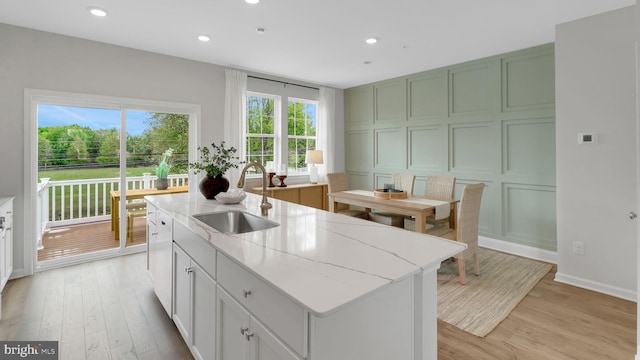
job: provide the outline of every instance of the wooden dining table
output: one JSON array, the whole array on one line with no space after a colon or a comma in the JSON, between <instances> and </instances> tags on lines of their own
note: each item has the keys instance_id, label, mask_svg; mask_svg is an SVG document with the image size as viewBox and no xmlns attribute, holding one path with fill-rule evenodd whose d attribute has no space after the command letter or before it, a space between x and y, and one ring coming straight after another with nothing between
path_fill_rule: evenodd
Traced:
<instances>
[{"instance_id":1,"label":"wooden dining table","mask_svg":"<svg viewBox=\"0 0 640 360\"><path fill-rule=\"evenodd\" d=\"M139 189L126 190L126 199L128 200L141 199L147 196L161 195L188 192L188 184L183 186L178 186L170 187L164 190L159 190L155 188ZM119 240L120 217L118 216L121 196L119 189L110 191L111 199L111 230L115 232L114 235L115 240Z\"/></svg>"},{"instance_id":2,"label":"wooden dining table","mask_svg":"<svg viewBox=\"0 0 640 360\"><path fill-rule=\"evenodd\" d=\"M456 229L457 225L457 203L460 201L456 199L430 199L423 196L415 195L411 195L404 199L384 199L375 196L373 191L367 190L348 190L328 194L329 200L329 211L337 212L338 203L364 207L365 211L369 212L374 209L402 215L410 216L415 218L415 232L426 233L426 218L436 215L436 207L444 203L449 203L449 225L452 229Z\"/></svg>"}]
</instances>

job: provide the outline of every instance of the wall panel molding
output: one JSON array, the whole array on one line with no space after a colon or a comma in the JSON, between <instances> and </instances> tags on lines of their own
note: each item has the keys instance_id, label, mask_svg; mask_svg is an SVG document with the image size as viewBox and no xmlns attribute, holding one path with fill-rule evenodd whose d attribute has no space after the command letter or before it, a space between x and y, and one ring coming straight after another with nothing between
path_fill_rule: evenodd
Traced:
<instances>
[{"instance_id":1,"label":"wall panel molding","mask_svg":"<svg viewBox=\"0 0 640 360\"><path fill-rule=\"evenodd\" d=\"M556 251L556 191L554 186L544 186L508 183L502 184L503 233L507 238L523 245L533 246L552 251Z\"/></svg>"},{"instance_id":2,"label":"wall panel molding","mask_svg":"<svg viewBox=\"0 0 640 360\"><path fill-rule=\"evenodd\" d=\"M444 126L432 125L428 126L413 126L407 127L407 166L408 170L419 171L426 171L439 172L443 171L444 165L446 162L446 131Z\"/></svg>"},{"instance_id":3,"label":"wall panel molding","mask_svg":"<svg viewBox=\"0 0 640 360\"><path fill-rule=\"evenodd\" d=\"M468 172L489 174L494 172L493 164L495 157L493 153L493 149L495 142L492 130L492 124L489 122L476 122L472 123L459 123L449 125L449 169L453 172Z\"/></svg>"},{"instance_id":4,"label":"wall panel molding","mask_svg":"<svg viewBox=\"0 0 640 360\"><path fill-rule=\"evenodd\" d=\"M395 128L373 129L374 139L374 168L404 168L406 148L405 139L403 128L399 127L393 127Z\"/></svg>"},{"instance_id":5,"label":"wall panel molding","mask_svg":"<svg viewBox=\"0 0 640 360\"><path fill-rule=\"evenodd\" d=\"M555 191L555 164L554 43L409 75L345 90L345 118L345 147L348 171L356 184L366 188L381 187L394 172L415 174L414 194L424 194L426 175L451 175L457 177L456 196L460 196L462 187L467 184L481 182L487 185L483 193L479 234L521 247L529 247L551 252L556 250Z\"/></svg>"},{"instance_id":6,"label":"wall panel molding","mask_svg":"<svg viewBox=\"0 0 640 360\"><path fill-rule=\"evenodd\" d=\"M379 83L374 86L374 107L375 111L374 115L375 119L374 123L386 123L391 122L406 121L407 117L406 85L404 79L397 79Z\"/></svg>"},{"instance_id":7,"label":"wall panel molding","mask_svg":"<svg viewBox=\"0 0 640 360\"><path fill-rule=\"evenodd\" d=\"M367 125L373 123L373 111L374 107L373 102L373 86L370 85L349 89L345 91L345 121L347 126L352 125Z\"/></svg>"},{"instance_id":8,"label":"wall panel molding","mask_svg":"<svg viewBox=\"0 0 640 360\"><path fill-rule=\"evenodd\" d=\"M526 51L502 58L501 64L502 78L502 112L533 110L555 107L555 91L554 50L552 46L547 45L530 51Z\"/></svg>"},{"instance_id":9,"label":"wall panel molding","mask_svg":"<svg viewBox=\"0 0 640 360\"><path fill-rule=\"evenodd\" d=\"M555 157L555 122L553 118L539 118L535 119L502 120L502 174L523 178L527 180L545 184L554 183L555 179L555 162L549 162L548 159Z\"/></svg>"},{"instance_id":10,"label":"wall panel molding","mask_svg":"<svg viewBox=\"0 0 640 360\"><path fill-rule=\"evenodd\" d=\"M407 80L408 116L408 120L413 121L428 120L436 118L443 118L447 116L448 102L447 91L447 71L438 71L409 77Z\"/></svg>"}]
</instances>

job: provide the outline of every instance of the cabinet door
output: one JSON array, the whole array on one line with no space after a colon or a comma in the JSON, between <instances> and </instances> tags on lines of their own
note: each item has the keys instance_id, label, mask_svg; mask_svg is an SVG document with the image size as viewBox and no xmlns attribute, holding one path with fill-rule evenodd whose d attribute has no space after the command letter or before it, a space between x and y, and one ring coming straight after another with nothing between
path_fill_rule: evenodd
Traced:
<instances>
[{"instance_id":1,"label":"cabinet door","mask_svg":"<svg viewBox=\"0 0 640 360\"><path fill-rule=\"evenodd\" d=\"M154 266L151 270L153 274L154 282L154 291L162 304L167 314L171 314L172 284L172 246L173 242L172 237L172 219L162 211L158 211L157 228L157 236L150 246L151 251L150 256L154 257L152 263Z\"/></svg>"},{"instance_id":2,"label":"cabinet door","mask_svg":"<svg viewBox=\"0 0 640 360\"><path fill-rule=\"evenodd\" d=\"M5 228L5 271L6 279L9 279L13 270L13 218L10 216Z\"/></svg>"},{"instance_id":3,"label":"cabinet door","mask_svg":"<svg viewBox=\"0 0 640 360\"><path fill-rule=\"evenodd\" d=\"M249 315L243 308L224 291L218 286L217 297L217 312L216 345L217 353L216 360L248 360L250 355L249 350L249 341L247 341L247 331L249 331Z\"/></svg>"},{"instance_id":4,"label":"cabinet door","mask_svg":"<svg viewBox=\"0 0 640 360\"><path fill-rule=\"evenodd\" d=\"M6 249L5 251L7 240L7 233L5 229L1 229L0 232L0 287L0 291L2 290L6 283L8 279L8 275L6 271Z\"/></svg>"},{"instance_id":5,"label":"cabinet door","mask_svg":"<svg viewBox=\"0 0 640 360\"><path fill-rule=\"evenodd\" d=\"M176 245L173 245L173 311L172 318L178 329L187 343L189 343L191 325L190 321L191 315L191 282L192 278L190 274L191 268L190 258Z\"/></svg>"},{"instance_id":6,"label":"cabinet door","mask_svg":"<svg viewBox=\"0 0 640 360\"><path fill-rule=\"evenodd\" d=\"M264 326L252 317L251 322L249 327L252 334L251 341L251 360L300 360L300 358L291 351L281 342Z\"/></svg>"},{"instance_id":7,"label":"cabinet door","mask_svg":"<svg viewBox=\"0 0 640 360\"><path fill-rule=\"evenodd\" d=\"M192 314L191 347L195 358L206 360L215 358L215 325L216 285L213 279L208 276L205 271L192 261L191 266L193 270L191 273L193 287L191 292L193 309Z\"/></svg>"}]
</instances>

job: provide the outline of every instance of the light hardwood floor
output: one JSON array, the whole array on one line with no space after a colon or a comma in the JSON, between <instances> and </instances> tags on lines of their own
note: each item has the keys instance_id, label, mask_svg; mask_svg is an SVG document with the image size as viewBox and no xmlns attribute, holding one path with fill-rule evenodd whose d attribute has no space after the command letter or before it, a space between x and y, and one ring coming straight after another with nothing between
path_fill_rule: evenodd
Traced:
<instances>
[{"instance_id":1,"label":"light hardwood floor","mask_svg":"<svg viewBox=\"0 0 640 360\"><path fill-rule=\"evenodd\" d=\"M153 293L151 282L146 272L146 252L41 272L33 276L9 281L3 293L3 318L0 322L0 340L59 340L60 359L193 359L189 351L172 322Z\"/></svg>"},{"instance_id":2,"label":"light hardwood floor","mask_svg":"<svg viewBox=\"0 0 640 360\"><path fill-rule=\"evenodd\" d=\"M59 340L61 359L190 359L191 355L175 327L162 308L152 291L151 284L145 270L146 258L145 252L113 259L105 260L39 273L34 276L10 281L3 292L3 318L0 322L0 340ZM599 359L632 360L635 354L636 304L590 291L554 282L555 267L523 300L513 312L490 334L484 338L478 338L443 322L438 322L438 351L440 360L479 360L513 359L526 360Z\"/></svg>"}]
</instances>

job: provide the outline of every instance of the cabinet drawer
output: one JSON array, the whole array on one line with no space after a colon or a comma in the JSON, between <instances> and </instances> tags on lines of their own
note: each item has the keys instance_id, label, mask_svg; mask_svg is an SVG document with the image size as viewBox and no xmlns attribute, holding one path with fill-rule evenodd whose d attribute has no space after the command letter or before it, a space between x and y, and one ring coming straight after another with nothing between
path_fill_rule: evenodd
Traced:
<instances>
[{"instance_id":1,"label":"cabinet drawer","mask_svg":"<svg viewBox=\"0 0 640 360\"><path fill-rule=\"evenodd\" d=\"M289 346L301 356L306 358L307 346L307 313L303 308L296 304L283 294L266 283L239 265L220 253L218 253L217 268L218 283L234 298Z\"/></svg>"},{"instance_id":2,"label":"cabinet drawer","mask_svg":"<svg viewBox=\"0 0 640 360\"><path fill-rule=\"evenodd\" d=\"M179 245L212 279L216 279L216 249L208 243L208 241L190 231L188 228L176 221L173 228L173 241Z\"/></svg>"}]
</instances>

